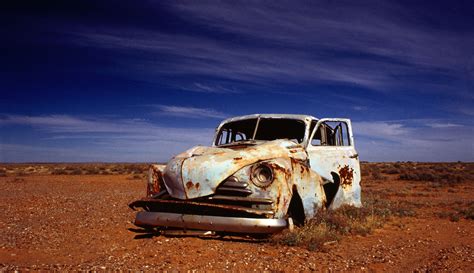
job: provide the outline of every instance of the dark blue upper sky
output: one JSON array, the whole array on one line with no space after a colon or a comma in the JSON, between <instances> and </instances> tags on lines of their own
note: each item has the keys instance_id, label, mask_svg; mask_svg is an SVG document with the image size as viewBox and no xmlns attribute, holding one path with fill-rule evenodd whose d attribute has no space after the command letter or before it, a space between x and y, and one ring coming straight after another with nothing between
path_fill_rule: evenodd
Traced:
<instances>
[{"instance_id":1,"label":"dark blue upper sky","mask_svg":"<svg viewBox=\"0 0 474 273\"><path fill-rule=\"evenodd\" d=\"M347 117L353 120L357 147L363 160L376 161L473 161L474 71L474 4L470 1L378 1L74 1L17 1L13 4L3 4L0 13L0 50L0 161L164 161L174 154L197 144L210 144L214 129L223 118L252 113L298 113L324 117Z\"/></svg>"}]
</instances>

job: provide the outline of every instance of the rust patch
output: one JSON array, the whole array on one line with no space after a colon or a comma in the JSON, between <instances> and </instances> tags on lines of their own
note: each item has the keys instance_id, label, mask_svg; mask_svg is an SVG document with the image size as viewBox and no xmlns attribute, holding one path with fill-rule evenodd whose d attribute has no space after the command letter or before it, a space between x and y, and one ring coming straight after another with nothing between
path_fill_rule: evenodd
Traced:
<instances>
[{"instance_id":1,"label":"rust patch","mask_svg":"<svg viewBox=\"0 0 474 273\"><path fill-rule=\"evenodd\" d=\"M341 186L346 187L344 186L348 186L352 184L353 176L353 169L346 165L339 170L340 182Z\"/></svg>"},{"instance_id":2,"label":"rust patch","mask_svg":"<svg viewBox=\"0 0 474 273\"><path fill-rule=\"evenodd\" d=\"M192 181L188 181L186 184L186 187L189 189L193 187L194 185Z\"/></svg>"},{"instance_id":3,"label":"rust patch","mask_svg":"<svg viewBox=\"0 0 474 273\"><path fill-rule=\"evenodd\" d=\"M143 198L133 202L129 204L129 207L134 208L140 207L144 208L148 205L159 204L164 204L179 205L192 206L198 208L208 209L213 208L217 208L228 209L234 211L238 211L245 212L257 215L264 215L268 214L268 211L233 205L227 204L208 203L204 202L199 202L187 200L186 201L180 200L167 200L161 199Z\"/></svg>"},{"instance_id":4,"label":"rust patch","mask_svg":"<svg viewBox=\"0 0 474 273\"><path fill-rule=\"evenodd\" d=\"M162 177L162 173L159 168L153 165L150 166L148 181L147 186L147 196L150 197L160 192L161 185L163 184Z\"/></svg>"},{"instance_id":5,"label":"rust patch","mask_svg":"<svg viewBox=\"0 0 474 273\"><path fill-rule=\"evenodd\" d=\"M272 169L280 171L286 174L287 172L288 171L284 168L276 164L271 163L269 164L268 164Z\"/></svg>"},{"instance_id":6,"label":"rust patch","mask_svg":"<svg viewBox=\"0 0 474 273\"><path fill-rule=\"evenodd\" d=\"M290 199L286 198L286 195L283 199L283 207L287 208L288 206L288 200Z\"/></svg>"},{"instance_id":7,"label":"rust patch","mask_svg":"<svg viewBox=\"0 0 474 273\"><path fill-rule=\"evenodd\" d=\"M285 178L285 181L289 181L289 180L291 176L291 171L286 169L286 168L279 166L281 165L273 164L269 164L270 167L276 172L279 172L283 174ZM279 175L276 173L275 176Z\"/></svg>"}]
</instances>

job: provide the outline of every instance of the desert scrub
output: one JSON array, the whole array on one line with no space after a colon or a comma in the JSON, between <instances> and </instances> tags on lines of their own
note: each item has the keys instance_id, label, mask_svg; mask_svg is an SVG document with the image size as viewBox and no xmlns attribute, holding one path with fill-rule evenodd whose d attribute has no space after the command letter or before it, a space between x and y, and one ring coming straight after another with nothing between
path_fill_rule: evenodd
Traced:
<instances>
[{"instance_id":1,"label":"desert scrub","mask_svg":"<svg viewBox=\"0 0 474 273\"><path fill-rule=\"evenodd\" d=\"M474 220L474 202L471 202L469 206L467 208L463 209L460 210L460 215L466 219L470 220Z\"/></svg>"},{"instance_id":2,"label":"desert scrub","mask_svg":"<svg viewBox=\"0 0 474 273\"><path fill-rule=\"evenodd\" d=\"M463 218L467 220L474 220L474 202L471 202L463 204L461 201L461 204L454 207L452 210L448 211L442 211L435 214L440 218L446 218L450 220L451 221L456 222Z\"/></svg>"},{"instance_id":3,"label":"desert scrub","mask_svg":"<svg viewBox=\"0 0 474 273\"><path fill-rule=\"evenodd\" d=\"M52 170L51 173L53 175L64 175L68 174L67 171L61 168L56 168Z\"/></svg>"},{"instance_id":4,"label":"desert scrub","mask_svg":"<svg viewBox=\"0 0 474 273\"><path fill-rule=\"evenodd\" d=\"M439 182L443 185L449 185L459 183L466 181L472 181L474 173L474 163L418 163L416 164L405 164L403 169L401 171L399 177L400 180L421 181Z\"/></svg>"},{"instance_id":5,"label":"desert scrub","mask_svg":"<svg viewBox=\"0 0 474 273\"><path fill-rule=\"evenodd\" d=\"M130 180L142 180L140 179L144 178L144 176L139 174L134 174L132 175L126 179Z\"/></svg>"},{"instance_id":6,"label":"desert scrub","mask_svg":"<svg viewBox=\"0 0 474 273\"><path fill-rule=\"evenodd\" d=\"M70 174L75 175L81 175L82 173L82 169L78 168L75 168L71 170L70 173Z\"/></svg>"},{"instance_id":7,"label":"desert scrub","mask_svg":"<svg viewBox=\"0 0 474 273\"><path fill-rule=\"evenodd\" d=\"M410 208L406 208L401 204L392 204L384 200L368 198L361 208L346 205L334 210L322 210L318 211L316 216L310 220L305 222L305 226L297 227L292 231L286 230L281 233L275 235L270 239L272 243L277 244L291 246L302 246L312 250L319 250L323 249L325 244L340 240L343 236L350 235L360 235L365 236L372 233L376 229L382 227L388 220L392 216L413 216L414 212Z\"/></svg>"}]
</instances>

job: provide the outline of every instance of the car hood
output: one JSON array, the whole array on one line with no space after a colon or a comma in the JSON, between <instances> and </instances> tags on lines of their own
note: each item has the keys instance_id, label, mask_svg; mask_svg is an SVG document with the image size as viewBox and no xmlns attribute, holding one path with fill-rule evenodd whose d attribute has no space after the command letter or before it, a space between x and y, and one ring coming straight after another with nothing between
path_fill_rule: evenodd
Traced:
<instances>
[{"instance_id":1,"label":"car hood","mask_svg":"<svg viewBox=\"0 0 474 273\"><path fill-rule=\"evenodd\" d=\"M196 146L176 156L168 162L164 172L164 181L168 192L172 197L180 199L192 199L213 194L220 183L240 169L244 167L259 161L282 157L293 158L299 160L307 160L307 154L302 146L292 141L286 140L274 140L251 146L240 146L214 147Z\"/></svg>"}]
</instances>

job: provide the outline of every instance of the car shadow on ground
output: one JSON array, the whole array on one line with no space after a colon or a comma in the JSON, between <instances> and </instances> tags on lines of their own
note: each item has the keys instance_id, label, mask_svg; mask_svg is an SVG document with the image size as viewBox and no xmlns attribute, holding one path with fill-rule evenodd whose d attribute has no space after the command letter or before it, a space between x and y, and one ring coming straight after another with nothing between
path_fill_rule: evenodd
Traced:
<instances>
[{"instance_id":1,"label":"car shadow on ground","mask_svg":"<svg viewBox=\"0 0 474 273\"><path fill-rule=\"evenodd\" d=\"M259 234L249 235L243 234L221 233L217 234L213 232L209 231L183 230L162 230L139 228L128 228L129 231L135 233L134 239L137 240L146 239L150 239L154 237L159 237L161 236L169 238L181 238L190 237L199 238L205 240L214 240L236 242L251 242L255 243L268 241L271 235L263 234L264 235Z\"/></svg>"}]
</instances>

